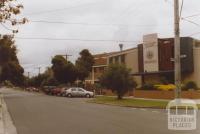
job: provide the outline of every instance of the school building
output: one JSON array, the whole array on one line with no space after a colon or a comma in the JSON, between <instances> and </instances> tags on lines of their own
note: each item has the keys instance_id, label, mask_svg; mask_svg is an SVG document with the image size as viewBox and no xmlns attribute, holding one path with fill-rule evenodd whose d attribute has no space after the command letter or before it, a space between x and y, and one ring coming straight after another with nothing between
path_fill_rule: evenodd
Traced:
<instances>
[{"instance_id":1,"label":"school building","mask_svg":"<svg viewBox=\"0 0 200 134\"><path fill-rule=\"evenodd\" d=\"M98 79L100 76L106 69L109 64L118 63L126 64L125 65L132 70L131 73L138 85L141 85L145 83L161 83L163 79L164 79L170 83L174 83L174 60L173 62L174 54L174 38L158 38L157 34L143 35L143 43L139 44L135 47L130 49L118 51L119 52L104 53L102 54L94 55L95 60L95 64L89 77L86 81L93 83L98 82ZM182 81L195 81L200 88L200 41L190 37L181 37L181 59Z\"/></svg>"}]
</instances>

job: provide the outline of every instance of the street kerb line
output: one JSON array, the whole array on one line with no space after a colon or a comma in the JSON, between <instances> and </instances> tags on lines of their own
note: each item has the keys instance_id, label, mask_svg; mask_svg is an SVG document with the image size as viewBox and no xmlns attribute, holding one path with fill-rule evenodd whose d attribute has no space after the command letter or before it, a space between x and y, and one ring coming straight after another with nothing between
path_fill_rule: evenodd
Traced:
<instances>
[{"instance_id":1,"label":"street kerb line","mask_svg":"<svg viewBox=\"0 0 200 134\"><path fill-rule=\"evenodd\" d=\"M5 134L5 132L3 120L3 107L2 94L0 94L0 134Z\"/></svg>"},{"instance_id":2,"label":"street kerb line","mask_svg":"<svg viewBox=\"0 0 200 134\"><path fill-rule=\"evenodd\" d=\"M142 108L139 110L143 111L147 111L147 109Z\"/></svg>"},{"instance_id":3,"label":"street kerb line","mask_svg":"<svg viewBox=\"0 0 200 134\"><path fill-rule=\"evenodd\" d=\"M154 113L161 113L158 111L151 111Z\"/></svg>"}]
</instances>

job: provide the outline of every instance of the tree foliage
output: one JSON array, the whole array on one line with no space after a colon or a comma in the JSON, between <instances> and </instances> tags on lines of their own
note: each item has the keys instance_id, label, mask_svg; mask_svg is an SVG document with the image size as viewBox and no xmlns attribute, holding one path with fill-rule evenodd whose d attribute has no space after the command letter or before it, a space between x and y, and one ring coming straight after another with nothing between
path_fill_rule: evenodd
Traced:
<instances>
[{"instance_id":1,"label":"tree foliage","mask_svg":"<svg viewBox=\"0 0 200 134\"><path fill-rule=\"evenodd\" d=\"M20 14L21 10L22 8L23 10L23 5L16 2L18 1L15 0L1 0L0 3L0 22L6 29L10 30L12 30L3 25L3 23L9 24L10 22L10 25L14 26L18 24L23 24L27 22L28 20L26 18L16 19L16 15ZM16 29L11 31L14 33L16 33L19 31Z\"/></svg>"},{"instance_id":2,"label":"tree foliage","mask_svg":"<svg viewBox=\"0 0 200 134\"><path fill-rule=\"evenodd\" d=\"M78 78L79 80L83 80L87 77L88 77L90 72L92 69L92 67L94 63L94 59L92 55L89 51L90 50L85 49L83 50L79 53L80 55L81 56L77 59L76 63L76 67L78 71Z\"/></svg>"},{"instance_id":3,"label":"tree foliage","mask_svg":"<svg viewBox=\"0 0 200 134\"><path fill-rule=\"evenodd\" d=\"M72 63L68 61L64 58L61 56L55 56L52 60L52 68L54 75L55 79L62 84L72 83L76 80L77 74L76 68L75 67Z\"/></svg>"},{"instance_id":4,"label":"tree foliage","mask_svg":"<svg viewBox=\"0 0 200 134\"><path fill-rule=\"evenodd\" d=\"M103 75L100 77L100 81L101 85L107 88L112 90L112 91L117 93L118 97L118 99L122 99L123 95L129 90L135 88L137 84L136 83L131 76L130 73L131 70L126 68L126 66L125 65L117 64L112 64L114 65L110 65Z\"/></svg>"},{"instance_id":5,"label":"tree foliage","mask_svg":"<svg viewBox=\"0 0 200 134\"><path fill-rule=\"evenodd\" d=\"M43 73L38 75L31 78L27 78L27 86L33 86L37 87L48 86L57 86L59 84L57 80L54 78L53 71L51 68L47 68L47 70Z\"/></svg>"},{"instance_id":6,"label":"tree foliage","mask_svg":"<svg viewBox=\"0 0 200 134\"><path fill-rule=\"evenodd\" d=\"M17 56L17 50L15 45L14 44L13 38L12 36L4 35L0 41L0 68L1 66L0 80L1 82L7 80L8 80L14 84L17 85L22 85L24 81L24 75L23 77L24 70L20 65Z\"/></svg>"}]
</instances>

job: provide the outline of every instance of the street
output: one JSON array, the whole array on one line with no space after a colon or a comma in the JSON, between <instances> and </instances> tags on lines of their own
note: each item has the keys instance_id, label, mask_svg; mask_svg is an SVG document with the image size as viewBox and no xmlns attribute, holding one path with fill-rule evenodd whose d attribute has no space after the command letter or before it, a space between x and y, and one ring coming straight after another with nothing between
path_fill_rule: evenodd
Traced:
<instances>
[{"instance_id":1,"label":"street","mask_svg":"<svg viewBox=\"0 0 200 134\"><path fill-rule=\"evenodd\" d=\"M45 95L36 93L31 93L13 90L7 89L0 89L0 92L2 92L9 111L17 130L18 134L177 134L182 133L199 134L200 130L198 123L200 123L198 119L197 130L193 131L171 131L167 129L167 114L165 110L151 109L135 108L131 108L114 106L110 106L97 104L87 103L87 99L81 98L69 98L50 96Z\"/></svg>"}]
</instances>

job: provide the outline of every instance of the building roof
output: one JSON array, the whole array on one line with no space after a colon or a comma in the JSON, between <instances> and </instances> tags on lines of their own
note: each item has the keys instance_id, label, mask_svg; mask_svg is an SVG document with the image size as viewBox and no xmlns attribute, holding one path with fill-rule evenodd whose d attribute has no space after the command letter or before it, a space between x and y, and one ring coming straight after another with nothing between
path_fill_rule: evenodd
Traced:
<instances>
[{"instance_id":1,"label":"building roof","mask_svg":"<svg viewBox=\"0 0 200 134\"><path fill-rule=\"evenodd\" d=\"M116 56L129 53L133 51L137 50L137 47L133 47L135 48L132 48L120 51L115 52L107 56L110 57Z\"/></svg>"}]
</instances>

